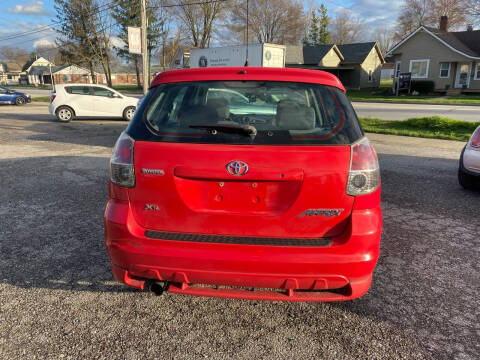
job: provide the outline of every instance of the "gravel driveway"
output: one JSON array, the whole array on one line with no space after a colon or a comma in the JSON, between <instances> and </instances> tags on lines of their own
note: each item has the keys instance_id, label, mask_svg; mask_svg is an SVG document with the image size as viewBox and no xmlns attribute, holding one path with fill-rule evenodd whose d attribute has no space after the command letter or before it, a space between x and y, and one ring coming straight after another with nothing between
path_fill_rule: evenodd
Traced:
<instances>
[{"instance_id":1,"label":"gravel driveway","mask_svg":"<svg viewBox=\"0 0 480 360\"><path fill-rule=\"evenodd\" d=\"M342 303L287 303L231 300L182 296L169 294L159 297L127 288L113 281L103 242L102 215L107 196L107 166L113 143L126 125L124 121L84 120L63 124L52 121L44 105L31 104L20 109L12 106L0 106L0 359L198 359L202 358L219 359L476 359L480 359L479 292L480 192L467 192L457 185L456 174L462 143L380 135L369 135L378 150L382 169L384 225L382 252L370 292L358 300Z\"/></svg>"}]
</instances>

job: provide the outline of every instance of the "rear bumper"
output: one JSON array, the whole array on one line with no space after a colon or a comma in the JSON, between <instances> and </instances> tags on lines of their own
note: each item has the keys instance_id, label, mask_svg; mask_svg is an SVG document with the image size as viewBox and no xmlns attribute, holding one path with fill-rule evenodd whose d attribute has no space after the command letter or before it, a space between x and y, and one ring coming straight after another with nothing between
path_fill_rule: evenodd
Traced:
<instances>
[{"instance_id":1,"label":"rear bumper","mask_svg":"<svg viewBox=\"0 0 480 360\"><path fill-rule=\"evenodd\" d=\"M465 146L463 149L461 154L459 167L461 171L467 174L476 178L476 179L480 179L480 152L478 149L474 149L470 147Z\"/></svg>"},{"instance_id":2,"label":"rear bumper","mask_svg":"<svg viewBox=\"0 0 480 360\"><path fill-rule=\"evenodd\" d=\"M379 255L379 247L382 225L381 208L353 211L347 228L341 236L334 238L331 246L321 247L246 245L191 242L146 238L145 229L136 224L127 201L109 200L105 210L105 236L106 246L112 262L112 270L116 279L128 285L142 289L146 287L148 280L171 281L169 292L197 295L234 298L294 301L333 301L353 299L363 295L369 288L373 271ZM241 288L280 289L282 291L252 291ZM221 286L216 288L194 285L195 284ZM225 287L239 287L234 289Z\"/></svg>"}]
</instances>

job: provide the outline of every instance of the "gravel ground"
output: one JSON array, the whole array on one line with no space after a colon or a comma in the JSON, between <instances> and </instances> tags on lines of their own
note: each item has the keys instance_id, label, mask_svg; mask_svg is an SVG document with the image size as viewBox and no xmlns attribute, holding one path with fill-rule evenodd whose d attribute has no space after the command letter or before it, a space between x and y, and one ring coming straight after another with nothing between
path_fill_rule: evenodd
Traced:
<instances>
[{"instance_id":1,"label":"gravel ground","mask_svg":"<svg viewBox=\"0 0 480 360\"><path fill-rule=\"evenodd\" d=\"M64 124L54 122L43 105L32 104L24 107L0 106L0 359L153 359L160 358L193 359L202 358L277 359L281 358L318 359L480 359L479 296L479 245L480 221L478 216L479 192L467 192L457 185L456 174L462 143L370 134L378 152L382 168L384 225L381 256L370 292L358 300L341 303L287 303L231 300L182 296L169 294L159 297L125 287L113 281L104 247L102 215L107 196L107 165L115 139L127 124L123 121L85 120Z\"/></svg>"}]
</instances>

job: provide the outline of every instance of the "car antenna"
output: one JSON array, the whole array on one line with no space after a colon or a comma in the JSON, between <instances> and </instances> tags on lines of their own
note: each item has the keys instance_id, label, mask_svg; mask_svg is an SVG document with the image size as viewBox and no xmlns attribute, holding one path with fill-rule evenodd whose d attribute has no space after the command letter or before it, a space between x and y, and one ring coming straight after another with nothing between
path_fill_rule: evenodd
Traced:
<instances>
[{"instance_id":1,"label":"car antenna","mask_svg":"<svg viewBox=\"0 0 480 360\"><path fill-rule=\"evenodd\" d=\"M247 4L246 11L246 61L244 66L247 67L249 66L248 54L249 40L249 0L246 0Z\"/></svg>"}]
</instances>

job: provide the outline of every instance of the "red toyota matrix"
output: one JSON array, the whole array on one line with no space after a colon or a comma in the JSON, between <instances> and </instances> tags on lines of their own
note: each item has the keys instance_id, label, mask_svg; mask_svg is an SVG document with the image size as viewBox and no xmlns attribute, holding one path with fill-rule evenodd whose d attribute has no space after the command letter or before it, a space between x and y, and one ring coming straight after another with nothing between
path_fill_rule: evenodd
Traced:
<instances>
[{"instance_id":1,"label":"red toyota matrix","mask_svg":"<svg viewBox=\"0 0 480 360\"><path fill-rule=\"evenodd\" d=\"M259 299L293 301L336 301L358 298L367 292L378 257L382 225L379 166L375 151L365 136L340 81L330 73L300 69L246 68L211 68L168 71L157 76L127 129L118 139L110 163L109 199L105 211L105 240L115 278L129 286L161 292L246 299Z\"/></svg>"}]
</instances>

